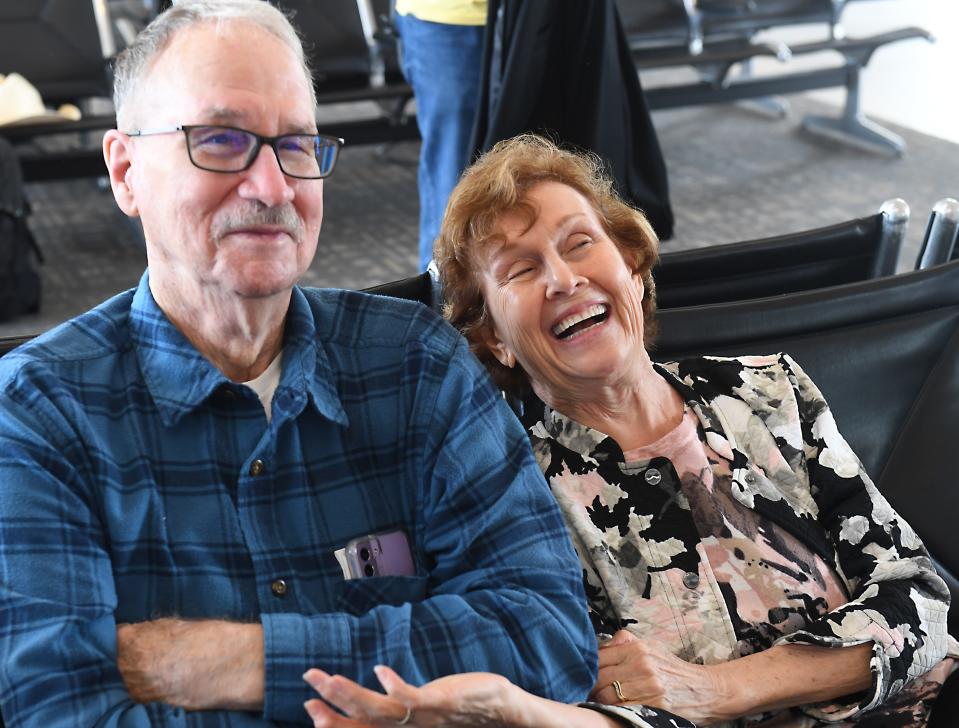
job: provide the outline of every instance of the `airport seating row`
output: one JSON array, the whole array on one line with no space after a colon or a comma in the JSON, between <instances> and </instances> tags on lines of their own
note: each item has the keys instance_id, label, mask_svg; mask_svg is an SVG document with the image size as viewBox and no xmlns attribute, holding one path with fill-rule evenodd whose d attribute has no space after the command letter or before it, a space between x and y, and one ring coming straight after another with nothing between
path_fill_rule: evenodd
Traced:
<instances>
[{"instance_id":1,"label":"airport seating row","mask_svg":"<svg viewBox=\"0 0 959 728\"><path fill-rule=\"evenodd\" d=\"M687 250L662 252L654 270L657 287L657 305L659 310L754 299L858 282L893 275L907 232L911 214L908 204L899 197L882 202L878 213L823 227L771 237L727 244L708 243ZM959 257L959 202L950 197L936 203L930 216L915 267L919 271ZM428 272L366 289L371 292L421 301L439 311L442 295L434 272Z\"/></svg>"},{"instance_id":2,"label":"airport seating row","mask_svg":"<svg viewBox=\"0 0 959 728\"><path fill-rule=\"evenodd\" d=\"M847 38L838 20L847 3L867 0L616 0L638 71L686 66L696 69L699 81L647 88L648 103L654 109L752 99L785 109L769 96L837 86L846 87L847 103L839 119L807 118L803 124L809 131L900 155L905 147L901 139L864 118L859 105L859 73L877 49L894 42L930 37L926 31L912 27L859 39ZM19 125L0 129L3 135L18 145L27 181L102 175L100 153L90 134L114 125L112 113L94 109L89 99L110 97L110 62L119 48L131 41L138 27L150 19L124 11L130 0L25 0L0 4L0 73L16 71L27 77L51 105L69 101L91 110L78 122ZM346 138L351 145L417 139L418 132L408 104L413 94L399 72L395 38L389 19L392 0L273 0L292 14L304 37L310 63L316 74L320 130ZM798 73L787 72L755 78L751 74L751 61L768 55L785 63L794 56L827 52L840 55L840 64ZM756 39L761 32L799 24L821 27L824 39L796 45ZM324 106L357 101L375 102L372 115L343 118L331 125L324 122ZM76 143L43 144L45 137L71 131ZM169 0L153 0L153 14L166 5Z\"/></svg>"},{"instance_id":3,"label":"airport seating row","mask_svg":"<svg viewBox=\"0 0 959 728\"><path fill-rule=\"evenodd\" d=\"M142 17L126 12L121 0L23 0L16 3L0 3L0 73L19 72L37 88L49 106L72 102L85 112L79 121L56 121L0 127L0 134L16 145L27 182L103 175L103 161L96 133L115 125L111 103L102 101L112 96L111 63L118 50L131 41L142 24L169 3L156 1L152 12ZM404 112L413 93L402 78L389 28L390 0L279 0L278 4L292 14L303 35L305 49L316 80L319 132L347 138L351 145L418 139L415 117ZM342 118L333 124L324 120L324 107L359 101L371 102L361 116Z\"/></svg>"},{"instance_id":4,"label":"airport seating row","mask_svg":"<svg viewBox=\"0 0 959 728\"><path fill-rule=\"evenodd\" d=\"M637 68L641 71L686 65L697 72L697 81L644 89L651 109L657 109L745 100L752 100L776 116L786 115L786 103L771 96L840 86L846 90L846 103L839 117L807 116L801 125L808 133L900 156L906 148L901 137L866 118L861 110L860 75L874 53L884 46L909 40L933 40L927 30L909 26L860 38L848 37L840 18L850 3L869 0L616 0ZM803 26L816 31L814 41L787 44L770 32L794 26ZM816 54L838 55L838 61L795 72L789 61ZM759 76L753 75L753 61L763 58L777 59L782 71Z\"/></svg>"}]
</instances>

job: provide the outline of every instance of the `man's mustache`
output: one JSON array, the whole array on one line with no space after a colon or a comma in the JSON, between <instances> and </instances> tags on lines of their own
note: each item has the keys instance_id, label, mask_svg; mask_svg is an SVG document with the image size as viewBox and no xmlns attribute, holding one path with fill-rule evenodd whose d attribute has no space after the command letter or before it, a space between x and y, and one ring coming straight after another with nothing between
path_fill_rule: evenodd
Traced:
<instances>
[{"instance_id":1,"label":"man's mustache","mask_svg":"<svg viewBox=\"0 0 959 728\"><path fill-rule=\"evenodd\" d=\"M267 226L280 228L296 241L302 238L304 226L300 217L292 205L288 203L275 207L271 207L259 202L252 202L248 206L227 211L214 218L211 227L211 237L216 241L229 234L237 231L259 226Z\"/></svg>"}]
</instances>

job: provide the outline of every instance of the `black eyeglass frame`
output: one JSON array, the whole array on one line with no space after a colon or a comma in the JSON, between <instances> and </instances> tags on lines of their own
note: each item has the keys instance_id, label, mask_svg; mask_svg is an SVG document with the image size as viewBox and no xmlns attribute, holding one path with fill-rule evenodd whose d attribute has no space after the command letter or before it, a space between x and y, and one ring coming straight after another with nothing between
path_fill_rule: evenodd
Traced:
<instances>
[{"instance_id":1,"label":"black eyeglass frame","mask_svg":"<svg viewBox=\"0 0 959 728\"><path fill-rule=\"evenodd\" d=\"M297 179L325 179L333 173L339 157L339 153L345 141L341 138L318 133L313 134L306 132L285 134L274 136L265 136L243 128L226 125L210 124L200 124L196 125L180 125L168 128L123 132L130 137L141 137L183 132L186 144L188 156L192 164L199 169L215 173L231 174L245 171L253 165L263 145L268 145L273 151L280 169L286 176ZM200 165L194 160L190 138L190 132L196 129L224 129L244 133L254 138L257 142L251 149L248 159L242 167L230 170L214 169ZM332 143L335 148L334 162L327 173L316 177L291 174L284 169L277 146L278 142L283 139L301 137L313 137Z\"/></svg>"}]
</instances>

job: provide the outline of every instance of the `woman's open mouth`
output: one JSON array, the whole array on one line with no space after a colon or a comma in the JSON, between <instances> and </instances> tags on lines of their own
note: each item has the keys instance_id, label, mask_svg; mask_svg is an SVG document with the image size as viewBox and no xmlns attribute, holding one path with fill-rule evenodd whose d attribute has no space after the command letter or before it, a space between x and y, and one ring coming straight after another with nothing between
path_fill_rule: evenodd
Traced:
<instances>
[{"instance_id":1,"label":"woman's open mouth","mask_svg":"<svg viewBox=\"0 0 959 728\"><path fill-rule=\"evenodd\" d=\"M552 327L552 332L557 338L567 340L576 336L606 321L609 315L609 307L605 304L594 304L583 310L564 319Z\"/></svg>"}]
</instances>

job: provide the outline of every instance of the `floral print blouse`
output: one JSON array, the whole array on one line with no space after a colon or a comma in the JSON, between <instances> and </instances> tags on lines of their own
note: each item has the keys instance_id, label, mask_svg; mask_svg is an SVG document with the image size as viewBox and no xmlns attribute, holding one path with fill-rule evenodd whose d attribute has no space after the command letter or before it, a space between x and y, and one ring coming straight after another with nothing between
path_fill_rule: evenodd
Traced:
<instances>
[{"instance_id":1,"label":"floral print blouse","mask_svg":"<svg viewBox=\"0 0 959 728\"><path fill-rule=\"evenodd\" d=\"M730 724L803 728L825 724L901 726L924 726L941 684L958 663L959 647L945 631L949 594L917 536L881 496L840 434L820 392L795 362L785 354L761 357L692 359L656 368L687 401L682 423L656 443L624 453L612 439L536 402L527 405L523 418L538 461L563 512L583 566L585 586L596 631L612 634L623 627L646 639L657 639L686 661L708 664L734 659L786 642L840 647L872 642L872 689L846 703L832 702L755 715ZM690 726L689 722L657 708L587 705L636 726Z\"/></svg>"}]
</instances>

